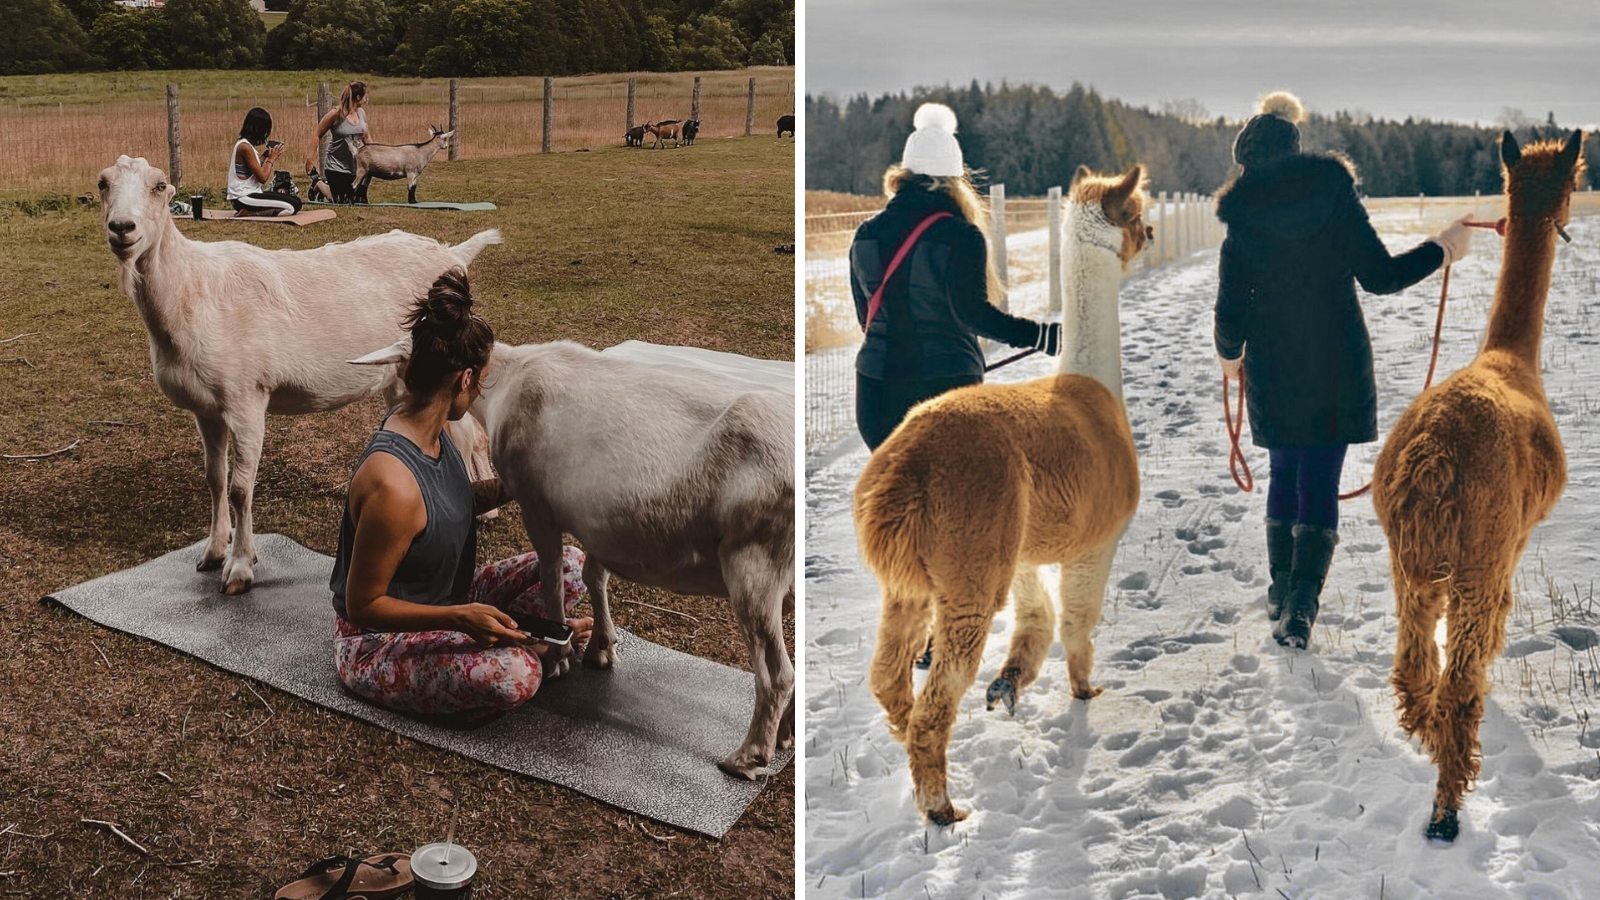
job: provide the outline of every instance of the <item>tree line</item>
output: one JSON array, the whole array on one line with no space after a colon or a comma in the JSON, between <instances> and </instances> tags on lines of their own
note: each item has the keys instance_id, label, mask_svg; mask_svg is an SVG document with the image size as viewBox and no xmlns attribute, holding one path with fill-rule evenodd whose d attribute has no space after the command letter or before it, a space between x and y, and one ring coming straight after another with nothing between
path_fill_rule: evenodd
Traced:
<instances>
[{"instance_id":1,"label":"tree line","mask_svg":"<svg viewBox=\"0 0 1600 900\"><path fill-rule=\"evenodd\" d=\"M246 0L170 0L160 9L132 9L107 0L0 0L0 75L105 70L212 68L332 69L390 75L461 76L565 75L610 71L665 71L731 69L752 65L793 65L795 55L794 0L291 0L284 22L270 32Z\"/></svg>"},{"instance_id":2,"label":"tree line","mask_svg":"<svg viewBox=\"0 0 1600 900\"><path fill-rule=\"evenodd\" d=\"M1011 195L1042 195L1052 186L1068 184L1080 163L1098 171L1122 171L1136 162L1147 164L1153 191L1212 193L1233 174L1232 143L1242 123L1209 116L1196 101L1171 102L1156 111L1106 98L1078 83L1063 93L1041 86L980 86L975 80L968 87L927 89L870 98L864 93L845 99L806 95L806 188L874 195L881 192L884 169L899 160L916 109L922 102L944 102L957 113L964 160L992 183L1004 183ZM1505 110L1502 126L1487 127L1413 119L1397 122L1348 113L1314 114L1301 127L1303 151L1338 151L1353 161L1368 196L1457 196L1501 191L1498 138L1509 125L1521 141L1564 137L1570 132L1549 115L1543 123L1532 122L1515 110ZM1600 140L1586 141L1590 186L1600 186Z\"/></svg>"}]
</instances>

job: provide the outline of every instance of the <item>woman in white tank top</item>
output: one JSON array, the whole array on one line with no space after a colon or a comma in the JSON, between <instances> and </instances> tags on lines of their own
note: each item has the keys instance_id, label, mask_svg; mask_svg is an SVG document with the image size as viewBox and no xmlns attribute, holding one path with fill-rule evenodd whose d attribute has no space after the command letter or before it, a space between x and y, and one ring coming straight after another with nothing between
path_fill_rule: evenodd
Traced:
<instances>
[{"instance_id":1,"label":"woman in white tank top","mask_svg":"<svg viewBox=\"0 0 1600 900\"><path fill-rule=\"evenodd\" d=\"M264 158L256 148L268 142L271 131L271 117L263 108L255 107L247 113L230 158L226 196L240 216L255 215L266 216L293 215L300 210L300 200L295 195L267 190L274 172L274 163L283 150L283 144L270 144Z\"/></svg>"}]
</instances>

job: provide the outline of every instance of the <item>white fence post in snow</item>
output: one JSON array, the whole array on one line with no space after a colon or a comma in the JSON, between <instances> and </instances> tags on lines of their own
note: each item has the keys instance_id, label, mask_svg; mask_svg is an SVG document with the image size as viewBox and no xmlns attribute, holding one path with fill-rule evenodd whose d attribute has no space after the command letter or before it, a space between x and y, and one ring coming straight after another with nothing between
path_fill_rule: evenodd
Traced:
<instances>
[{"instance_id":1,"label":"white fence post in snow","mask_svg":"<svg viewBox=\"0 0 1600 900\"><path fill-rule=\"evenodd\" d=\"M1047 194L1048 226L1048 311L1053 313L1062 311L1064 304L1062 264L1062 187L1050 187Z\"/></svg>"},{"instance_id":2,"label":"white fence post in snow","mask_svg":"<svg viewBox=\"0 0 1600 900\"><path fill-rule=\"evenodd\" d=\"M1163 191L1158 194L1157 207L1158 211L1155 240L1155 261L1157 265L1163 265L1167 260L1168 248L1170 248L1172 224L1170 217L1166 214L1167 192Z\"/></svg>"},{"instance_id":3,"label":"white fence post in snow","mask_svg":"<svg viewBox=\"0 0 1600 900\"><path fill-rule=\"evenodd\" d=\"M991 217L991 252L994 256L995 269L999 280L1003 286L1009 288L1006 220L1005 215L1005 185L996 183L990 189ZM1009 298L1003 294L997 305L1003 310L1009 311Z\"/></svg>"}]
</instances>

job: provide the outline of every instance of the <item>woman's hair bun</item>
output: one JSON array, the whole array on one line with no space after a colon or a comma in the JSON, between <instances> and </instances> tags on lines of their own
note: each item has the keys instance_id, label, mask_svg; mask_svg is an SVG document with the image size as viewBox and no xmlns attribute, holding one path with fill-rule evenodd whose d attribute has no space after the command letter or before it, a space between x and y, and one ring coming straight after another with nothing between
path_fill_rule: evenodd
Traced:
<instances>
[{"instance_id":1,"label":"woman's hair bun","mask_svg":"<svg viewBox=\"0 0 1600 900\"><path fill-rule=\"evenodd\" d=\"M1306 120L1306 113L1302 101L1293 93L1285 91L1275 91L1262 96L1258 104L1258 114L1273 115L1295 124L1303 124Z\"/></svg>"},{"instance_id":2,"label":"woman's hair bun","mask_svg":"<svg viewBox=\"0 0 1600 900\"><path fill-rule=\"evenodd\" d=\"M426 296L420 299L407 318L407 326L413 330L423 326L436 334L451 335L460 330L471 319L473 299L467 274L463 269L453 268L440 276L434 283Z\"/></svg>"},{"instance_id":3,"label":"woman's hair bun","mask_svg":"<svg viewBox=\"0 0 1600 900\"><path fill-rule=\"evenodd\" d=\"M953 110L944 104L934 103L924 103L919 107L914 116L913 126L918 130L934 130L953 135L957 128L957 117Z\"/></svg>"}]
</instances>

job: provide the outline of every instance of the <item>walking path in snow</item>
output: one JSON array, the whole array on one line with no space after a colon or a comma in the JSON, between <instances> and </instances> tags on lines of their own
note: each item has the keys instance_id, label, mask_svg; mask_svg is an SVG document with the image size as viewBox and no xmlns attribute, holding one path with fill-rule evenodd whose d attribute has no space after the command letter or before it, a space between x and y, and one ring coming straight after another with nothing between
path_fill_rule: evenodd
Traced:
<instances>
[{"instance_id":1,"label":"walking path in snow","mask_svg":"<svg viewBox=\"0 0 1600 900\"><path fill-rule=\"evenodd\" d=\"M1059 642L1038 682L1020 696L1015 717L984 710L983 687L997 674L1011 627L1010 609L999 616L975 685L964 699L950 749L951 795L973 815L953 828L926 827L913 805L905 753L890 737L865 681L879 615L878 587L857 556L849 499L867 452L856 448L811 475L806 492L805 896L823 898L1350 898L1600 897L1600 722L1590 723L1600 686L1595 523L1600 520L1600 390L1590 386L1600 367L1600 217L1572 223L1573 244L1560 246L1545 329L1546 387L1569 455L1569 485L1553 516L1537 530L1518 571L1516 603L1483 726L1484 774L1464 805L1461 836L1448 847L1423 840L1436 773L1424 753L1398 730L1389 679L1396 629L1384 537L1366 497L1341 505L1341 538L1310 649L1296 653L1275 645L1265 615L1264 450L1246 448L1261 481L1254 494L1241 494L1229 479L1218 370L1210 341L1216 252L1127 280L1122 297L1125 393L1142 466L1142 501L1117 558L1096 643L1095 681L1108 691L1089 703L1071 699ZM1440 281L1438 274L1398 296L1362 296L1376 352L1383 432L1418 393L1425 371ZM1439 377L1469 362L1479 342L1498 270L1500 242L1486 231L1454 272ZM1406 249L1424 237L1414 216L1396 211L1373 214L1391 249ZM1364 483L1380 444L1352 448L1343 487ZM1034 357L994 374L1000 381L1051 375L1055 361Z\"/></svg>"}]
</instances>

